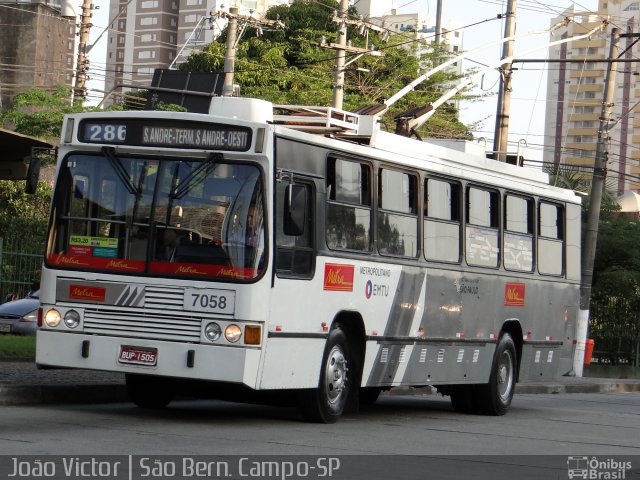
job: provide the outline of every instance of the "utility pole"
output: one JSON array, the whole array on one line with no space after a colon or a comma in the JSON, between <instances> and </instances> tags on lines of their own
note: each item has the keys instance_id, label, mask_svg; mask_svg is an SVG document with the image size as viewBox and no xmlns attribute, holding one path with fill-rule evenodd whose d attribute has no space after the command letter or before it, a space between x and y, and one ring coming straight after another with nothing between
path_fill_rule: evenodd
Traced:
<instances>
[{"instance_id":1,"label":"utility pole","mask_svg":"<svg viewBox=\"0 0 640 480\"><path fill-rule=\"evenodd\" d=\"M436 9L436 14L435 35L434 42L437 44L441 43L440 42L441 31L442 9L442 0L437 0Z\"/></svg>"},{"instance_id":2,"label":"utility pole","mask_svg":"<svg viewBox=\"0 0 640 480\"><path fill-rule=\"evenodd\" d=\"M237 34L237 29L238 7L230 7L229 10L228 23L224 69L225 74L222 92L222 96L233 96L234 71L235 67L236 42Z\"/></svg>"},{"instance_id":3,"label":"utility pole","mask_svg":"<svg viewBox=\"0 0 640 480\"><path fill-rule=\"evenodd\" d=\"M87 55L87 47L89 40L90 29L92 25L91 20L92 15L91 13L93 6L90 0L83 0L79 36L80 36L78 49L77 64L76 69L75 96L85 100L87 92L86 85L89 61Z\"/></svg>"},{"instance_id":4,"label":"utility pole","mask_svg":"<svg viewBox=\"0 0 640 480\"><path fill-rule=\"evenodd\" d=\"M383 34L383 41L388 33L386 28L377 26L363 21L361 16L359 19L348 19L348 0L340 0L340 12L336 11L333 16L332 20L339 25L338 39L336 43L327 44L325 39L318 45L322 48L328 48L336 50L336 59L334 67L333 99L332 104L333 108L342 109L344 96L345 72L346 67L359 59L364 55L379 56L385 56L382 52L374 50L373 48L361 48L348 45L347 38L347 29L349 25L359 29L361 34L372 30ZM355 54L349 61L346 61L346 53Z\"/></svg>"},{"instance_id":5,"label":"utility pole","mask_svg":"<svg viewBox=\"0 0 640 480\"><path fill-rule=\"evenodd\" d=\"M346 21L348 13L348 0L340 0L340 5L338 15L340 23L336 48L336 58L334 72L333 98L332 107L342 110L344 94L345 70L347 39L347 25Z\"/></svg>"},{"instance_id":6,"label":"utility pole","mask_svg":"<svg viewBox=\"0 0 640 480\"><path fill-rule=\"evenodd\" d=\"M212 12L211 19L214 20L218 18L228 19L228 23L224 69L224 79L222 93L223 96L234 96L234 81L236 50L237 44L249 24L257 29L258 35L262 35L262 25L269 26L276 28L284 28L284 23L278 19L276 20L258 19L251 16L238 15L238 7L230 7L229 12L219 11L215 13ZM239 24L242 26L238 29Z\"/></svg>"},{"instance_id":7,"label":"utility pole","mask_svg":"<svg viewBox=\"0 0 640 480\"><path fill-rule=\"evenodd\" d=\"M576 346L573 365L573 372L576 377L582 377L589 316L593 273L601 205L606 175L608 130L614 97L616 69L617 64L614 60L618 51L619 41L619 30L613 27L611 34L608 67L606 74L604 96L601 111L593 175L587 219L587 223L581 262L580 309L578 315L576 331Z\"/></svg>"},{"instance_id":8,"label":"utility pole","mask_svg":"<svg viewBox=\"0 0 640 480\"><path fill-rule=\"evenodd\" d=\"M499 87L493 149L495 153L495 159L503 162L507 159L508 141L509 115L511 94L512 62L507 62L501 70L501 76ZM515 35L516 23L515 15L517 0L508 0L504 34L505 39ZM514 46L514 40L503 43L502 59L508 58L513 56Z\"/></svg>"}]
</instances>

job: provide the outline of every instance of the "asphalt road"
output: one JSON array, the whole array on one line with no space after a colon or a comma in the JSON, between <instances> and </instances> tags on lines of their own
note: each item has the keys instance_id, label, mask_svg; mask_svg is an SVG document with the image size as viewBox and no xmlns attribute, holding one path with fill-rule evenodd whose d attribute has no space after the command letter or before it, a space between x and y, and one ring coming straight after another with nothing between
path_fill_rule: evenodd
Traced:
<instances>
[{"instance_id":1,"label":"asphalt road","mask_svg":"<svg viewBox=\"0 0 640 480\"><path fill-rule=\"evenodd\" d=\"M230 403L219 401L177 401L165 410L142 410L127 403L74 405L5 406L0 409L0 452L7 454L203 454L234 455L238 454L369 455L399 454L412 455L575 455L640 455L640 393L608 393L600 394L517 395L508 414L503 417L455 414L447 398L436 396L383 396L376 405L364 408L359 414L347 415L334 425L320 425L303 423L296 408L290 408Z\"/></svg>"},{"instance_id":2,"label":"asphalt road","mask_svg":"<svg viewBox=\"0 0 640 480\"><path fill-rule=\"evenodd\" d=\"M120 474L129 462L132 473L108 478L198 478L196 469L182 471L183 463L209 465L208 478L272 478L282 480L293 478L375 479L542 478L568 478L568 464L598 459L605 467L623 465L625 479L640 478L640 393L601 393L597 394L553 394L517 395L508 414L504 418L454 414L447 399L434 395L382 396L376 405L366 408L359 414L346 416L333 426L302 423L298 409L211 401L179 401L162 411L141 410L127 403L59 405L3 406L0 411L0 478L7 478L19 464L35 478L31 469L34 459L59 464L58 474L62 472L62 460L103 458L106 462L121 462ZM291 464L293 475L289 476L285 467L268 472L250 467L264 458ZM326 467L339 467L328 474ZM63 475L54 478L84 478ZM224 463L227 469L216 471Z\"/></svg>"}]
</instances>

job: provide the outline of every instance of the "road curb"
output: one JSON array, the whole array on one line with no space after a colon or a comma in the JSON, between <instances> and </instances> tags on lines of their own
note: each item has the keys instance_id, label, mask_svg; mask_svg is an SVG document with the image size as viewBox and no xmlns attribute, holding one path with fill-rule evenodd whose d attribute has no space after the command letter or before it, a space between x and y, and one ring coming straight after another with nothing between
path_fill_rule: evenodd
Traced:
<instances>
[{"instance_id":1,"label":"road curb","mask_svg":"<svg viewBox=\"0 0 640 480\"><path fill-rule=\"evenodd\" d=\"M574 393L621 393L640 392L640 383L634 382L622 382L610 381L612 382L590 383L585 383L549 384L517 384L515 394L551 394Z\"/></svg>"}]
</instances>

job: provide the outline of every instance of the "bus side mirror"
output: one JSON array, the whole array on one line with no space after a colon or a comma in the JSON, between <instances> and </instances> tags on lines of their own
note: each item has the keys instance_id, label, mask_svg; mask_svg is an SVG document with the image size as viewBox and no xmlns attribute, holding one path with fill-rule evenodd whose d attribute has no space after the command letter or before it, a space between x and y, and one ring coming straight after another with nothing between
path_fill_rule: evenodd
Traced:
<instances>
[{"instance_id":1,"label":"bus side mirror","mask_svg":"<svg viewBox=\"0 0 640 480\"><path fill-rule=\"evenodd\" d=\"M30 160L27 172L25 192L28 194L34 194L37 189L39 178L41 162L40 158L36 156L32 156Z\"/></svg>"},{"instance_id":2,"label":"bus side mirror","mask_svg":"<svg viewBox=\"0 0 640 480\"><path fill-rule=\"evenodd\" d=\"M283 228L286 235L295 236L299 236L304 233L307 207L307 188L302 185L291 184L286 187L285 193L284 216Z\"/></svg>"}]
</instances>

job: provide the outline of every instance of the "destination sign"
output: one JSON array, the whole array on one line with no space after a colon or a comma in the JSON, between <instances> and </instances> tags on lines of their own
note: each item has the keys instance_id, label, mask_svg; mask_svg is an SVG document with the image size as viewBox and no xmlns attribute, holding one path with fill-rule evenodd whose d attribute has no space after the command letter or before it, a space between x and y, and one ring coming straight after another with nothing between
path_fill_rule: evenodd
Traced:
<instances>
[{"instance_id":1,"label":"destination sign","mask_svg":"<svg viewBox=\"0 0 640 480\"><path fill-rule=\"evenodd\" d=\"M85 120L81 122L78 135L80 142L91 143L140 146L174 148L237 151L247 151L251 146L252 137L250 128L203 122L178 122L174 120L152 119L141 119L112 119L101 121L97 119Z\"/></svg>"}]
</instances>

